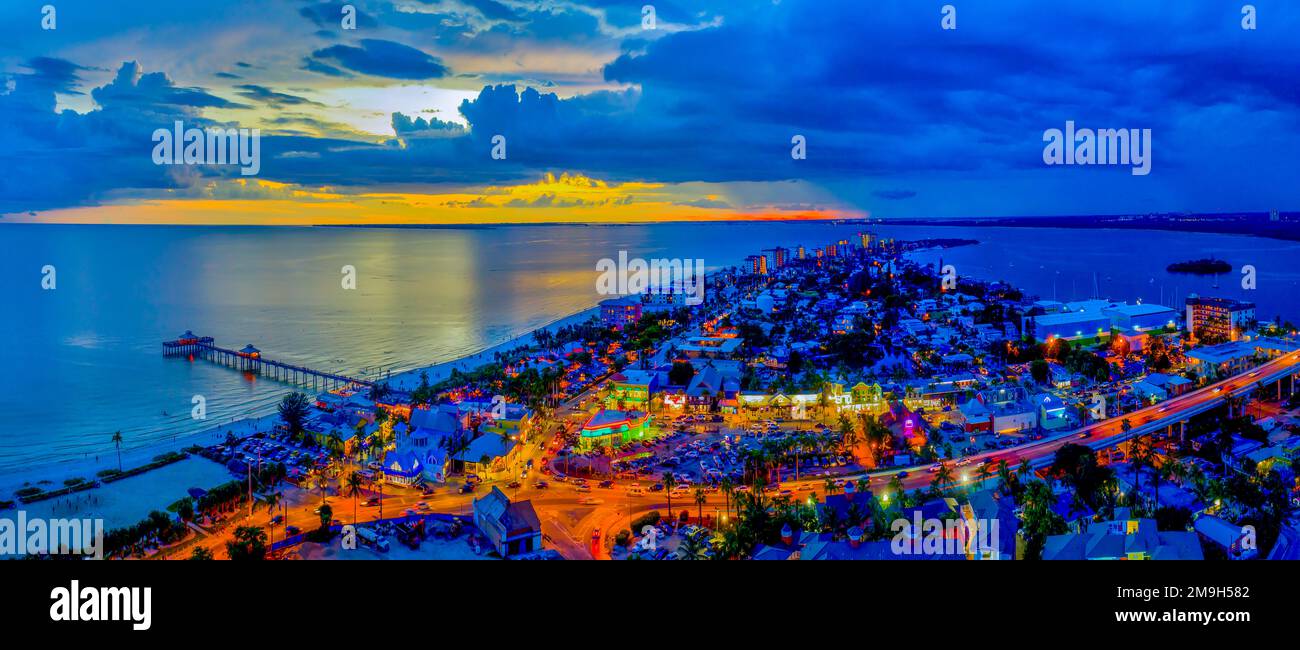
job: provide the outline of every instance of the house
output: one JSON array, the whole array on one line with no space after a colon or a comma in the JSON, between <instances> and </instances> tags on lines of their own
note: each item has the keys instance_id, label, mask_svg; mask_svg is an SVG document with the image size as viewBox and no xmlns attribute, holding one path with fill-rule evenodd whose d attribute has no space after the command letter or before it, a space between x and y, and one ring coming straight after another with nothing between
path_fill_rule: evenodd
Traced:
<instances>
[{"instance_id":1,"label":"house","mask_svg":"<svg viewBox=\"0 0 1300 650\"><path fill-rule=\"evenodd\" d=\"M992 413L992 431L999 435L1024 432L1037 427L1039 410L1037 405L1022 388L1013 387L984 390L979 395L981 400Z\"/></svg>"},{"instance_id":2,"label":"house","mask_svg":"<svg viewBox=\"0 0 1300 650\"><path fill-rule=\"evenodd\" d=\"M1196 533L1183 531L1163 532L1158 530L1154 519L1133 519L1128 508L1116 508L1113 521L1091 523L1085 532L1048 536L1043 550L1042 559L1048 560L1203 560L1203 555Z\"/></svg>"},{"instance_id":3,"label":"house","mask_svg":"<svg viewBox=\"0 0 1300 650\"><path fill-rule=\"evenodd\" d=\"M507 468L510 463L514 453L518 448L518 444L512 439L493 433L486 433L471 440L467 448L452 459L461 463L464 472L481 475L502 471Z\"/></svg>"},{"instance_id":4,"label":"house","mask_svg":"<svg viewBox=\"0 0 1300 650\"><path fill-rule=\"evenodd\" d=\"M508 558L541 550L542 532L540 521L530 501L512 503L498 487L494 486L490 493L473 501L474 522L480 532L502 558Z\"/></svg>"},{"instance_id":5,"label":"house","mask_svg":"<svg viewBox=\"0 0 1300 650\"><path fill-rule=\"evenodd\" d=\"M924 419L901 402L895 402L890 405L890 409L880 417L880 422L890 430L895 440L902 441L910 447L919 448L925 444L927 439L927 426Z\"/></svg>"},{"instance_id":6,"label":"house","mask_svg":"<svg viewBox=\"0 0 1300 650\"><path fill-rule=\"evenodd\" d=\"M958 514L967 524L967 531L975 531L981 526L990 527L996 522L995 534L986 535L976 534L970 536L967 548L969 558L976 560L1013 560L1015 555L1019 519L1016 515L1014 499L1010 496L994 489L985 489L970 494L966 503L958 507Z\"/></svg>"},{"instance_id":7,"label":"house","mask_svg":"<svg viewBox=\"0 0 1300 650\"><path fill-rule=\"evenodd\" d=\"M608 407L618 410L631 410L648 411L650 401L658 385L658 373L641 370L626 369L621 372L614 374L610 379L611 390L605 401Z\"/></svg>"},{"instance_id":8,"label":"house","mask_svg":"<svg viewBox=\"0 0 1300 650\"><path fill-rule=\"evenodd\" d=\"M985 433L992 432L993 426L991 413L978 398L973 397L959 407L958 411L963 430L967 433Z\"/></svg>"},{"instance_id":9,"label":"house","mask_svg":"<svg viewBox=\"0 0 1300 650\"><path fill-rule=\"evenodd\" d=\"M419 483L423 476L423 464L413 452L407 451L405 452L391 453L386 457L382 467L383 478L386 482L409 487Z\"/></svg>"},{"instance_id":10,"label":"house","mask_svg":"<svg viewBox=\"0 0 1300 650\"><path fill-rule=\"evenodd\" d=\"M1235 525L1219 517L1212 515L1202 515L1193 522L1193 528L1200 537L1208 543L1219 547L1229 559L1253 559L1258 556L1258 549L1253 547L1254 535L1241 526Z\"/></svg>"},{"instance_id":11,"label":"house","mask_svg":"<svg viewBox=\"0 0 1300 650\"><path fill-rule=\"evenodd\" d=\"M1038 420L1042 428L1051 431L1061 429L1070 425L1070 421L1065 402L1055 395L1050 393L1043 393L1034 398L1038 408Z\"/></svg>"}]
</instances>

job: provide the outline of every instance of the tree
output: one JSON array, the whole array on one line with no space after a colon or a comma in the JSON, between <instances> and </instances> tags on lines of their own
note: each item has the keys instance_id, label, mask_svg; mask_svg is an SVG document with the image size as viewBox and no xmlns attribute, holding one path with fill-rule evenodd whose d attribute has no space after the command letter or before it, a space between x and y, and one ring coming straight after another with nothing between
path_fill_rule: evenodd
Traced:
<instances>
[{"instance_id":1,"label":"tree","mask_svg":"<svg viewBox=\"0 0 1300 650\"><path fill-rule=\"evenodd\" d=\"M668 373L670 384L680 386L685 386L691 381L695 374L695 370L692 364L685 362L675 361Z\"/></svg>"},{"instance_id":2,"label":"tree","mask_svg":"<svg viewBox=\"0 0 1300 650\"><path fill-rule=\"evenodd\" d=\"M205 547L198 546L193 549L191 554L188 559L198 561L212 560L213 556L210 550Z\"/></svg>"},{"instance_id":3,"label":"tree","mask_svg":"<svg viewBox=\"0 0 1300 650\"><path fill-rule=\"evenodd\" d=\"M252 526L240 526L234 532L234 540L226 544L228 556L232 560L264 560L266 553L266 538L265 533L260 527Z\"/></svg>"},{"instance_id":4,"label":"tree","mask_svg":"<svg viewBox=\"0 0 1300 650\"><path fill-rule=\"evenodd\" d=\"M347 477L345 485L348 496L352 497L354 501L354 524L358 523L357 506L358 506L359 496L363 493L362 489L364 482L359 472L353 470Z\"/></svg>"},{"instance_id":5,"label":"tree","mask_svg":"<svg viewBox=\"0 0 1300 650\"><path fill-rule=\"evenodd\" d=\"M278 407L279 417L286 426L291 436L296 440L304 430L306 421L310 413L310 403L308 398L304 393L294 391L283 397Z\"/></svg>"},{"instance_id":6,"label":"tree","mask_svg":"<svg viewBox=\"0 0 1300 650\"><path fill-rule=\"evenodd\" d=\"M953 479L952 471L947 464L941 464L932 481L932 488L941 495L945 486L951 486Z\"/></svg>"},{"instance_id":7,"label":"tree","mask_svg":"<svg viewBox=\"0 0 1300 650\"><path fill-rule=\"evenodd\" d=\"M323 529L328 527L333 517L332 508L328 503L320 505L318 513L321 521L321 528Z\"/></svg>"},{"instance_id":8,"label":"tree","mask_svg":"<svg viewBox=\"0 0 1300 650\"><path fill-rule=\"evenodd\" d=\"M672 521L671 492L676 483L675 478L671 472L666 471L663 473L662 480L667 498L668 515L667 520Z\"/></svg>"},{"instance_id":9,"label":"tree","mask_svg":"<svg viewBox=\"0 0 1300 650\"><path fill-rule=\"evenodd\" d=\"M1022 516L1023 525L1021 529L1026 541L1025 559L1040 559L1047 536L1065 533L1068 529L1064 519L1051 508L1056 502L1056 496L1045 482L1035 480L1025 483L1022 503L1024 508Z\"/></svg>"},{"instance_id":10,"label":"tree","mask_svg":"<svg viewBox=\"0 0 1300 650\"><path fill-rule=\"evenodd\" d=\"M735 486L729 474L722 478L720 485L720 489L724 495L724 516L729 517L731 508L731 500L735 492Z\"/></svg>"},{"instance_id":11,"label":"tree","mask_svg":"<svg viewBox=\"0 0 1300 650\"><path fill-rule=\"evenodd\" d=\"M707 496L703 486L697 487L694 495L697 508L697 521L701 526L703 521L702 513L702 509L707 500Z\"/></svg>"},{"instance_id":12,"label":"tree","mask_svg":"<svg viewBox=\"0 0 1300 650\"><path fill-rule=\"evenodd\" d=\"M120 430L114 433L112 437L112 441L115 445L117 451L117 455L120 473L122 471L122 467L120 449L123 439Z\"/></svg>"},{"instance_id":13,"label":"tree","mask_svg":"<svg viewBox=\"0 0 1300 650\"><path fill-rule=\"evenodd\" d=\"M262 502L266 506L268 513L273 513L275 508L281 501L283 495L279 492L272 491L265 494L262 498ZM270 538L272 545L274 540L273 529L273 525L274 514L268 520L268 528L270 532L269 538Z\"/></svg>"}]
</instances>

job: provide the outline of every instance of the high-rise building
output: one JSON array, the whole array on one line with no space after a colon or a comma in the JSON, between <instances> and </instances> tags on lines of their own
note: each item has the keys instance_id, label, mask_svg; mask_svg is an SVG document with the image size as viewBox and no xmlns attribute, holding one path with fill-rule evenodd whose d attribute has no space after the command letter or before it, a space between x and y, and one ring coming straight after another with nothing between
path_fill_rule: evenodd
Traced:
<instances>
[{"instance_id":1,"label":"high-rise building","mask_svg":"<svg viewBox=\"0 0 1300 650\"><path fill-rule=\"evenodd\" d=\"M1254 303L1214 297L1201 297L1193 294L1186 299L1186 329L1195 339L1206 339L1218 341L1234 341L1239 339L1242 331L1250 322L1255 320L1255 307Z\"/></svg>"},{"instance_id":2,"label":"high-rise building","mask_svg":"<svg viewBox=\"0 0 1300 650\"><path fill-rule=\"evenodd\" d=\"M751 255L746 258L746 260L748 267L751 273L761 275L766 275L768 271L767 259L766 255Z\"/></svg>"},{"instance_id":3,"label":"high-rise building","mask_svg":"<svg viewBox=\"0 0 1300 650\"><path fill-rule=\"evenodd\" d=\"M806 259L806 251L804 246L800 245L797 249L797 257L800 261Z\"/></svg>"}]
</instances>

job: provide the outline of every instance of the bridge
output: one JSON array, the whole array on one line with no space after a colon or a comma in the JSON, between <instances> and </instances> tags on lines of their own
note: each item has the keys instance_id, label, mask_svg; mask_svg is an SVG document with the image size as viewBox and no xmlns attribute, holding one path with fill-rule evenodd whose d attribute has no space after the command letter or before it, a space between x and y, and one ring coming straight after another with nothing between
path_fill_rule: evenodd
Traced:
<instances>
[{"instance_id":1,"label":"bridge","mask_svg":"<svg viewBox=\"0 0 1300 650\"><path fill-rule=\"evenodd\" d=\"M161 343L164 357L182 357L203 359L243 371L251 372L281 381L311 386L316 390L327 390L352 385L373 388L375 382L265 358L257 348L250 344L239 350L228 349L216 345L213 337L199 336L188 330L176 339Z\"/></svg>"}]
</instances>

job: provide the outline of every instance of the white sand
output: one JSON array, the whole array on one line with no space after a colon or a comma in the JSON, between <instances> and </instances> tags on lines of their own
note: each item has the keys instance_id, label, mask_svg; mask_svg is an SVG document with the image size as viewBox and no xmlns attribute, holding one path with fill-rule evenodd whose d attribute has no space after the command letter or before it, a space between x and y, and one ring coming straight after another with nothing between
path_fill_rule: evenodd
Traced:
<instances>
[{"instance_id":1,"label":"white sand","mask_svg":"<svg viewBox=\"0 0 1300 650\"><path fill-rule=\"evenodd\" d=\"M103 518L105 531L132 525L144 519L154 510L164 511L168 505L188 495L187 490L192 487L209 489L235 478L223 466L204 458L193 457L141 474L110 483L98 488L27 504L16 504L16 510L25 510L29 518ZM15 510L0 512L0 516L12 517Z\"/></svg>"}]
</instances>

